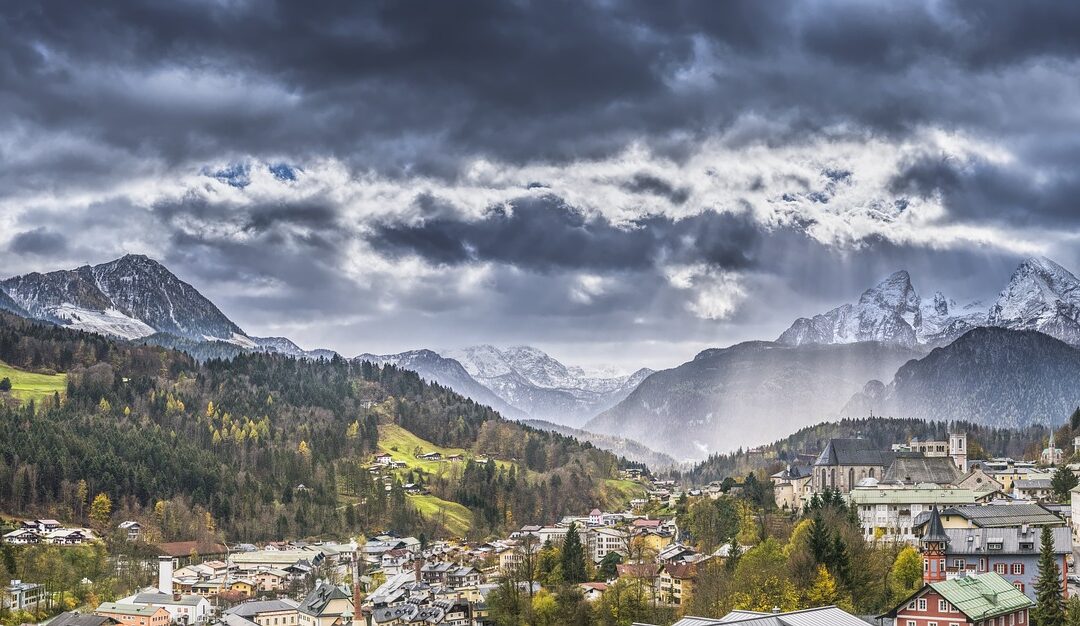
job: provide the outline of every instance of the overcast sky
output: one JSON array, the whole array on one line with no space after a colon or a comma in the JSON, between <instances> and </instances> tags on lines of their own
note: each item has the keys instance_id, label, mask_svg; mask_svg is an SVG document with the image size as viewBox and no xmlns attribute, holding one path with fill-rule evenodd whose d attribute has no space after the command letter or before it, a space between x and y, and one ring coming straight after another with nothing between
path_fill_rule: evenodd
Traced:
<instances>
[{"instance_id":1,"label":"overcast sky","mask_svg":"<svg viewBox=\"0 0 1080 626\"><path fill-rule=\"evenodd\" d=\"M895 269L909 269L921 294L940 289L959 300L994 297L1020 258L1038 253L1080 270L1080 2L592 2L296 2L15 2L0 14L0 271L4 276L102 262L129 252L151 255L198 288L250 334L290 336L305 347L327 346L348 354L476 344L534 344L571 363L671 366L706 347L777 336L794 319L846 302Z\"/></svg>"}]
</instances>

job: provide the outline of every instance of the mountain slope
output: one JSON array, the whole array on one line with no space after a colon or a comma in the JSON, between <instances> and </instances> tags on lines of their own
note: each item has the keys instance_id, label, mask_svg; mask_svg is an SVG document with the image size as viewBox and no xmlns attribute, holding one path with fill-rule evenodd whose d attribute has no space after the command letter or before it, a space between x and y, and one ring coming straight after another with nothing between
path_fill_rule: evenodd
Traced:
<instances>
[{"instance_id":1,"label":"mountain slope","mask_svg":"<svg viewBox=\"0 0 1080 626\"><path fill-rule=\"evenodd\" d=\"M662 471L674 468L678 463L669 455L655 451L637 441L616 436L599 434L542 420L533 420L529 419L522 422L540 430L550 431L572 437L580 441L586 441L601 449L606 450L631 461L644 464L652 471Z\"/></svg>"},{"instance_id":2,"label":"mountain slope","mask_svg":"<svg viewBox=\"0 0 1080 626\"><path fill-rule=\"evenodd\" d=\"M920 353L900 346L871 342L849 344L793 346L770 342L746 342L728 348L705 350L688 363L649 375L624 401L585 424L586 430L637 439L680 460L699 459L714 451L727 451L773 439L777 433L787 432L838 414L839 408L877 372L890 376L899 366Z\"/></svg>"},{"instance_id":3,"label":"mountain slope","mask_svg":"<svg viewBox=\"0 0 1080 626\"><path fill-rule=\"evenodd\" d=\"M304 350L291 340L285 337L250 337L261 351L280 354L297 358L317 359L322 358L329 359L337 354L335 351L327 349Z\"/></svg>"},{"instance_id":4,"label":"mountain slope","mask_svg":"<svg viewBox=\"0 0 1080 626\"><path fill-rule=\"evenodd\" d=\"M877 414L935 420L967 420L990 426L1017 427L1061 421L1080 403L1080 350L1043 333L986 327L972 330L947 346L935 349L923 358L909 362L899 369L888 385L875 382L853 397L843 411L848 415L864 415L871 411Z\"/></svg>"},{"instance_id":5,"label":"mountain slope","mask_svg":"<svg viewBox=\"0 0 1080 626\"><path fill-rule=\"evenodd\" d=\"M591 376L581 368L567 366L540 350L525 345L500 349L489 345L479 345L445 353L460 363L473 378L511 405L532 418L569 426L578 426L596 414L613 406L626 397L653 370L642 369L628 376Z\"/></svg>"},{"instance_id":6,"label":"mountain slope","mask_svg":"<svg viewBox=\"0 0 1080 626\"><path fill-rule=\"evenodd\" d=\"M193 287L178 278L158 262L141 255L127 255L108 263L46 273L33 273L6 279L0 285L30 316L79 329L129 339L143 338L160 332L196 341L226 341L249 349L256 345L242 330Z\"/></svg>"},{"instance_id":7,"label":"mountain slope","mask_svg":"<svg viewBox=\"0 0 1080 626\"><path fill-rule=\"evenodd\" d=\"M29 317L29 313L13 299L0 287L0 311L5 311L17 315L25 317Z\"/></svg>"},{"instance_id":8,"label":"mountain slope","mask_svg":"<svg viewBox=\"0 0 1080 626\"><path fill-rule=\"evenodd\" d=\"M1018 330L1037 330L1075 346L1080 346L1080 280L1070 272L1058 264L1046 258L1032 258L1024 261L1014 272L1010 280L988 313L988 324Z\"/></svg>"},{"instance_id":9,"label":"mountain slope","mask_svg":"<svg viewBox=\"0 0 1080 626\"><path fill-rule=\"evenodd\" d=\"M415 372L425 380L439 384L475 401L499 411L503 416L512 419L525 417L524 413L509 404L471 376L460 363L453 359L443 357L431 350L421 349L389 355L362 354L355 357L355 361L368 361L378 364L388 364Z\"/></svg>"}]
</instances>

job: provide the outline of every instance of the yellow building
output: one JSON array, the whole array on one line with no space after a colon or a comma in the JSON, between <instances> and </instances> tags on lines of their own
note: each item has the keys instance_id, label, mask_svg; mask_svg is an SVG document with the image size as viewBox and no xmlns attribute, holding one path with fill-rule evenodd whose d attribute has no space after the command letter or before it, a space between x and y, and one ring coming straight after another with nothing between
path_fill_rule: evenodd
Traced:
<instances>
[{"instance_id":1,"label":"yellow building","mask_svg":"<svg viewBox=\"0 0 1080 626\"><path fill-rule=\"evenodd\" d=\"M660 602L674 606L684 606L689 600L693 591L693 587L697 574L697 563L670 563L662 566L657 582Z\"/></svg>"}]
</instances>

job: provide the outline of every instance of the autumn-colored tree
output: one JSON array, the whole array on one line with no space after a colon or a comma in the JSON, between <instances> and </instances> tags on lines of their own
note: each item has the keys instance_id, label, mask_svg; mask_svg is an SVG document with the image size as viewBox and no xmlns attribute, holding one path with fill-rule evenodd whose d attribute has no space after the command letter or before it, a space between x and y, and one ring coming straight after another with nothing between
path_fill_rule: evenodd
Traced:
<instances>
[{"instance_id":1,"label":"autumn-colored tree","mask_svg":"<svg viewBox=\"0 0 1080 626\"><path fill-rule=\"evenodd\" d=\"M91 505L89 517L94 528L100 531L104 531L108 526L110 520L112 509L112 504L110 498L104 493L98 493L95 497Z\"/></svg>"}]
</instances>

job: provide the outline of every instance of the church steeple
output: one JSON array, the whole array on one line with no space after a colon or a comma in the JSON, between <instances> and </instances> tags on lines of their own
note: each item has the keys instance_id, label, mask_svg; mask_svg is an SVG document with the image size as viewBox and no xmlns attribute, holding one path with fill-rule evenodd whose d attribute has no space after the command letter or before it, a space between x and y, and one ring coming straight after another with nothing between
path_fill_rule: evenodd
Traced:
<instances>
[{"instance_id":1,"label":"church steeple","mask_svg":"<svg viewBox=\"0 0 1080 626\"><path fill-rule=\"evenodd\" d=\"M930 583L944 581L946 577L945 565L946 561L946 551L949 541L943 527L936 505L931 511L926 530L921 539L921 543L924 565L924 583Z\"/></svg>"}]
</instances>

